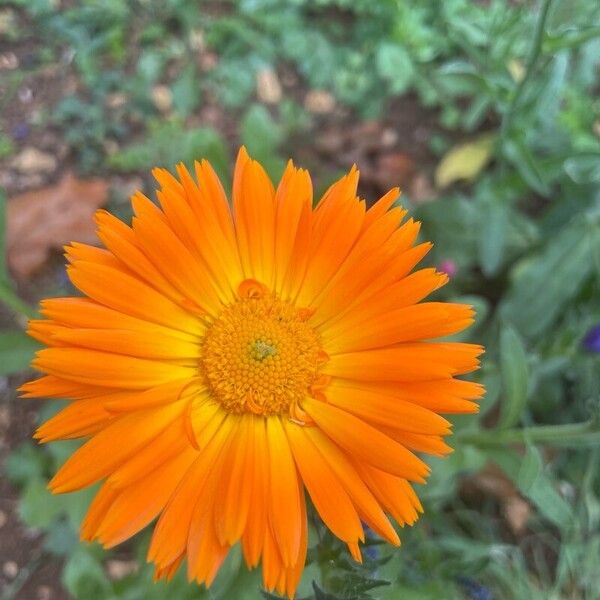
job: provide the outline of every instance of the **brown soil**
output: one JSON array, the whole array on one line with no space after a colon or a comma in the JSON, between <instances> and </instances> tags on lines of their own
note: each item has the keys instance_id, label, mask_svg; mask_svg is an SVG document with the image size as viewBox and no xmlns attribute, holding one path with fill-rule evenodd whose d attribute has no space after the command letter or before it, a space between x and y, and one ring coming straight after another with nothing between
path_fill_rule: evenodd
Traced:
<instances>
[{"instance_id":1,"label":"brown soil","mask_svg":"<svg viewBox=\"0 0 600 600\"><path fill-rule=\"evenodd\" d=\"M63 563L43 550L43 538L38 531L28 528L21 523L18 514L18 491L3 476L0 480L0 597L4 600L68 600L69 596L61 585L60 578ZM3 379L4 386L0 395L0 472L4 472L4 465L10 451L30 439L35 427L36 411L36 402L17 399L14 389L25 379Z\"/></svg>"}]
</instances>

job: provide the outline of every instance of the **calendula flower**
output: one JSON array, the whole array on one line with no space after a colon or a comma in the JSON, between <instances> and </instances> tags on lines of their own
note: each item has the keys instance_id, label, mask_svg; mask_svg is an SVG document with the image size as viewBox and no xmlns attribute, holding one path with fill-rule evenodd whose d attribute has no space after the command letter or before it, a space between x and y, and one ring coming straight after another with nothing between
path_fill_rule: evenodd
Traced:
<instances>
[{"instance_id":1,"label":"calendula flower","mask_svg":"<svg viewBox=\"0 0 600 600\"><path fill-rule=\"evenodd\" d=\"M46 375L22 387L25 395L71 399L70 405L37 429L39 441L89 437L53 477L49 487L56 493L73 491L103 481L83 523L81 536L110 547L126 540L158 517L148 552L158 577L170 578L185 557L189 578L210 585L232 545L240 542L247 566L262 564L264 587L293 597L304 566L307 547L306 497L310 498L323 523L346 544L355 560L360 560L363 523L394 545L400 541L388 515L401 525L413 523L422 509L411 483L424 483L430 468L417 454L445 455L450 449L443 440L452 426L440 413L474 412L483 387L455 377L477 368L480 345L433 340L465 329L474 319L469 305L420 301L447 281L447 276L430 268L411 272L432 245L415 243L420 226L393 204L399 193L394 189L369 208L356 196L358 172L355 168L331 187L313 210L310 174L289 164L276 190L260 165L241 150L234 171L232 210L220 182L208 162L195 163L196 179L180 164L177 179L164 169L155 169L160 208L138 192L132 200L135 215L131 228L102 210L97 214L98 234L106 249L74 243L67 248L70 281L86 296L44 300L40 308L46 319L30 322L30 333L49 347L39 351L32 365Z\"/></svg>"}]
</instances>

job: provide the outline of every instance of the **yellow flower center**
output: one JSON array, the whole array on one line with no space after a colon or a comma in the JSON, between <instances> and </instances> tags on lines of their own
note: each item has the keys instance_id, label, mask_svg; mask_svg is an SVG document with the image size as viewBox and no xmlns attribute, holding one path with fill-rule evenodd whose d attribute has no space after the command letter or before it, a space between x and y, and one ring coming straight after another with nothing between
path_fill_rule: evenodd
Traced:
<instances>
[{"instance_id":1,"label":"yellow flower center","mask_svg":"<svg viewBox=\"0 0 600 600\"><path fill-rule=\"evenodd\" d=\"M234 303L226 307L209 326L204 338L201 362L206 382L213 395L228 412L237 413L249 412L260 415L289 414L294 416L299 403L310 393L314 391L313 386L320 381L318 370L325 357L321 350L319 335L307 322L309 313L271 295L259 284L252 286L244 282L240 288L240 298Z\"/></svg>"}]
</instances>

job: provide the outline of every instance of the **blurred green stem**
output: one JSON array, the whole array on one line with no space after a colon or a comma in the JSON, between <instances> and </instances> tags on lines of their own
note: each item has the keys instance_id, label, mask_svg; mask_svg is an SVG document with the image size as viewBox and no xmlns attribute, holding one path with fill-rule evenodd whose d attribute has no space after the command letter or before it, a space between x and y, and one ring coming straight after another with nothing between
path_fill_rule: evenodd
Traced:
<instances>
[{"instance_id":1,"label":"blurred green stem","mask_svg":"<svg viewBox=\"0 0 600 600\"><path fill-rule=\"evenodd\" d=\"M563 446L572 446L600 444L600 423L596 420L590 420L582 423L559 425L536 426L517 429L499 430L484 430L473 432L467 431L456 434L457 441L462 444L469 444L482 447L499 446L520 443L534 443Z\"/></svg>"},{"instance_id":2,"label":"blurred green stem","mask_svg":"<svg viewBox=\"0 0 600 600\"><path fill-rule=\"evenodd\" d=\"M9 286L6 282L0 282L0 301L16 312L28 318L36 318L36 312L31 307L21 300Z\"/></svg>"},{"instance_id":3,"label":"blurred green stem","mask_svg":"<svg viewBox=\"0 0 600 600\"><path fill-rule=\"evenodd\" d=\"M510 130L511 123L522 95L532 74L542 49L545 26L549 10L552 0L544 0L536 26L533 42L527 62L524 76L518 84L515 93L503 119L501 129L501 136L504 141L507 134Z\"/></svg>"}]
</instances>

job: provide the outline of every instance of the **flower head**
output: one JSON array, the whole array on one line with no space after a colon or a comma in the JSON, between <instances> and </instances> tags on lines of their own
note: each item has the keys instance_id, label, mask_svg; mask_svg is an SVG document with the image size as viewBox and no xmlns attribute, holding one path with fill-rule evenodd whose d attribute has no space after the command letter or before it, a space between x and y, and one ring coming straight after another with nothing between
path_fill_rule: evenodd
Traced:
<instances>
[{"instance_id":1,"label":"flower head","mask_svg":"<svg viewBox=\"0 0 600 600\"><path fill-rule=\"evenodd\" d=\"M313 210L310 175L290 162L276 190L260 165L241 150L234 173L232 210L220 183L208 162L195 163L196 179L180 164L177 179L164 169L155 169L160 208L138 192L132 199L135 216L130 227L104 211L97 214L98 233L105 249L75 243L66 248L70 280L85 296L42 301L44 319L30 322L30 333L46 344L32 364L46 375L23 386L24 395L71 399L70 404L38 429L35 436L42 441L89 436L89 440L68 459L49 484L54 493L69 492L103 481L82 525L82 538L113 546L132 536L158 516L149 550L158 577L170 578L185 557L189 577L209 586L232 545L240 542L249 568L262 563L264 587L293 596L304 565L307 547L306 497L310 498L322 521L360 561L363 523L394 545L400 540L388 517L400 524L413 524L422 508L411 484L424 482L430 469L417 454L446 455L450 450L443 440L451 425L440 413L474 412L483 387L455 377L477 368L480 345L432 340L458 332L473 322L473 310L467 305L420 301L447 281L447 276L431 268L412 271L432 245L415 243L420 226L393 204L399 193L394 189L368 209L356 194L358 171L354 168L330 188Z\"/></svg>"}]
</instances>

